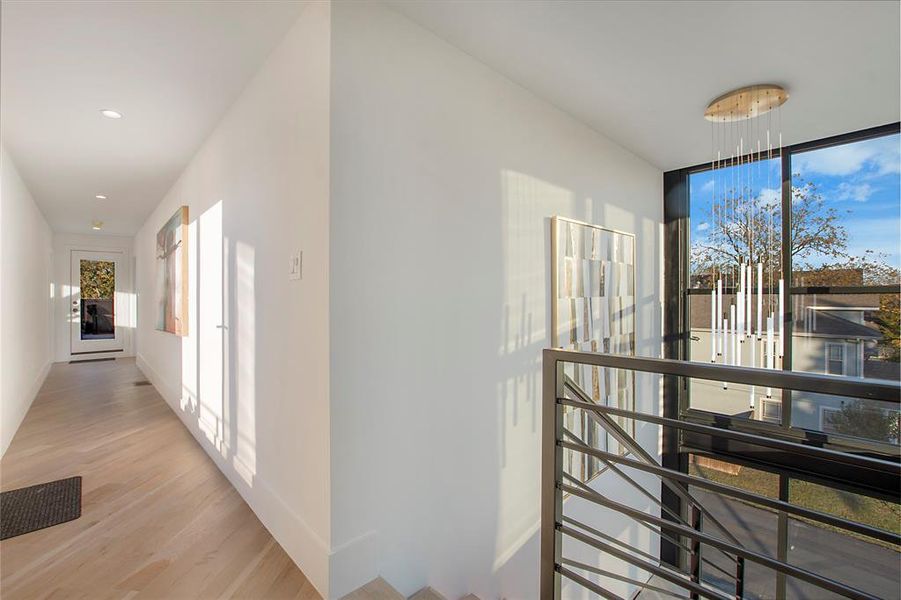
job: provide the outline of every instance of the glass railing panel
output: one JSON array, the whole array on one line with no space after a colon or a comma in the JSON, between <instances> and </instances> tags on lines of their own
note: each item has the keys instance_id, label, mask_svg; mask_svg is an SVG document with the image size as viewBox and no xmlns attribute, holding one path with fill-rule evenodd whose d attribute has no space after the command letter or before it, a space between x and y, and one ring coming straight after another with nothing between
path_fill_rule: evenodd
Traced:
<instances>
[{"instance_id":1,"label":"glass railing panel","mask_svg":"<svg viewBox=\"0 0 901 600\"><path fill-rule=\"evenodd\" d=\"M898 403L893 403L806 392L792 392L792 426L810 430L820 431L833 435L893 445L899 445L899 421L901 417Z\"/></svg>"},{"instance_id":2,"label":"glass railing panel","mask_svg":"<svg viewBox=\"0 0 901 600\"><path fill-rule=\"evenodd\" d=\"M788 561L792 564L825 576L880 598L897 598L901 587L899 575L899 553L897 547L883 544L815 523L788 518ZM840 596L789 576L786 581L786 597L791 599L836 598Z\"/></svg>"},{"instance_id":3,"label":"glass railing panel","mask_svg":"<svg viewBox=\"0 0 901 600\"><path fill-rule=\"evenodd\" d=\"M788 523L788 559L791 564L826 574L832 578L882 598L897 597L901 584L901 572L898 567L901 556L897 545L807 520L791 518ZM901 534L901 512L897 503L803 480L791 479L789 483L789 500L794 504ZM789 598L835 597L804 582L788 578L786 591Z\"/></svg>"},{"instance_id":4,"label":"glass railing panel","mask_svg":"<svg viewBox=\"0 0 901 600\"><path fill-rule=\"evenodd\" d=\"M777 558L778 522L777 513L745 501L738 500L690 485L689 492L708 510L747 548ZM695 455L689 455L689 474L749 491L770 498L778 498L779 478L776 474L721 460ZM702 565L702 580L727 593L733 593L735 589L735 579L726 575L735 573L735 561L713 548L705 548L701 551L706 563ZM745 598L775 598L775 581L772 570L747 560L745 564ZM722 538L722 534L718 529L702 522L702 532Z\"/></svg>"}]
</instances>

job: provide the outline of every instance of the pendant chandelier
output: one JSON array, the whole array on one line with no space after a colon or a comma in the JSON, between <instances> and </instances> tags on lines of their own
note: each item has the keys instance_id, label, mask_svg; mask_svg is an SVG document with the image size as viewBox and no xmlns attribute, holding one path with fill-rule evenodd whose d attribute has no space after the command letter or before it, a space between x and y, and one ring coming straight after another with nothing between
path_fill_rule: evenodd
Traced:
<instances>
[{"instance_id":1,"label":"pendant chandelier","mask_svg":"<svg viewBox=\"0 0 901 600\"><path fill-rule=\"evenodd\" d=\"M782 159L781 107L788 98L786 91L778 85L753 85L729 92L711 101L704 114L711 123L713 189L712 244L715 250L710 266L710 292L711 362L725 365L759 367L771 369L781 368L785 345L783 324L785 312L785 291L782 271L781 196L774 191L781 188L781 176L772 174L772 158ZM754 410L756 390L751 387L749 407ZM766 388L766 398L772 398L772 389Z\"/></svg>"}]
</instances>

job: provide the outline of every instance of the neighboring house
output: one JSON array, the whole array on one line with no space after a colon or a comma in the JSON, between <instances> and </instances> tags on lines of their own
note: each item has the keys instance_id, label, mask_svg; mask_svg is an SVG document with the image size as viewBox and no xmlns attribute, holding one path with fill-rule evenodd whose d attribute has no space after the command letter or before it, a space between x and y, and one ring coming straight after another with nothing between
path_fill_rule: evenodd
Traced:
<instances>
[{"instance_id":1,"label":"neighboring house","mask_svg":"<svg viewBox=\"0 0 901 600\"><path fill-rule=\"evenodd\" d=\"M792 361L795 370L839 376L899 380L899 363L880 360L877 355L877 341L883 336L871 321L871 315L879 310L879 296L875 294L826 294L795 297L792 339ZM782 421L781 391L756 388L753 395L750 386L730 385L724 386L717 382L692 381L690 389L691 407L707 411L775 422ZM833 430L831 419L849 400L831 395L796 392L792 395L792 424L797 427L828 432ZM690 306L691 339L690 358L697 361L711 361L710 296L692 294ZM740 344L741 365L752 366L752 345L758 349L754 362L757 367L760 363L759 345L748 340ZM873 410L896 410L888 407L873 406ZM722 356L716 360L722 365Z\"/></svg>"}]
</instances>

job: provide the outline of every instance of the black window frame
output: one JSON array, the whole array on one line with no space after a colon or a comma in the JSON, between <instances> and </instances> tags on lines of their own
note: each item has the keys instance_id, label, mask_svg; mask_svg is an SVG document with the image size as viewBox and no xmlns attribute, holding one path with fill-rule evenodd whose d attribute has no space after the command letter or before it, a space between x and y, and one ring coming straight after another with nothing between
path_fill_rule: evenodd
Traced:
<instances>
[{"instance_id":1,"label":"black window frame","mask_svg":"<svg viewBox=\"0 0 901 600\"><path fill-rule=\"evenodd\" d=\"M689 176L713 169L710 162L664 173L665 274L664 357L688 361L690 336L688 316L689 297L693 295L708 295L711 288L692 288L690 284L690 215ZM787 239L791 226L791 163L794 154L852 143L901 133L901 121L890 124L826 138L783 147L774 154L781 158L782 240ZM883 454L891 451L885 444L839 435L800 429L792 426L791 393L783 390L782 424L764 423L767 432L820 445L831 445ZM791 253L783 252L782 272L789 298L805 294L849 294L866 293L901 294L901 285L861 286L793 286ZM688 403L687 381L678 386L671 382L664 386L664 411L669 417L708 421L713 414L691 408ZM792 331L793 327L792 302L786 303L783 326L787 338L782 369L792 370ZM758 429L761 422L716 415L716 422L726 422L738 428ZM746 160L757 161L757 155L749 155Z\"/></svg>"},{"instance_id":2,"label":"black window frame","mask_svg":"<svg viewBox=\"0 0 901 600\"><path fill-rule=\"evenodd\" d=\"M816 482L892 501L897 499L897 480L893 477L884 477L784 454L762 454L752 448L719 444L711 438L703 436L687 436L665 426L663 430L662 466L688 472L688 454L706 455L778 473L780 477L780 500L788 501L789 480L798 479ZM690 288L690 211L689 178L692 174L712 170L712 164L706 163L663 173L664 251L664 358L688 361L690 357L689 296L709 294L711 288ZM825 432L807 430L791 426L791 391L782 391L782 423L740 419L690 408L688 401L689 383L687 379L665 375L663 385L663 412L665 417L754 432L821 447L831 447L897 462L901 461L896 446ZM901 133L901 121L876 127L783 147L777 153L781 161L782 240L787 239L791 227L792 155ZM791 252L783 252L782 271L789 297L800 294L840 294L873 293L901 294L901 286L792 286ZM789 341L784 352L783 370L792 370L792 303L786 303L783 327ZM677 549L670 544L661 542L661 558L671 564L678 564L680 558ZM661 489L663 503L675 511L681 511L679 498L667 489ZM786 523L780 522L780 555L786 555ZM784 591L784 577L776 584ZM744 157L752 161L758 157Z\"/></svg>"}]
</instances>

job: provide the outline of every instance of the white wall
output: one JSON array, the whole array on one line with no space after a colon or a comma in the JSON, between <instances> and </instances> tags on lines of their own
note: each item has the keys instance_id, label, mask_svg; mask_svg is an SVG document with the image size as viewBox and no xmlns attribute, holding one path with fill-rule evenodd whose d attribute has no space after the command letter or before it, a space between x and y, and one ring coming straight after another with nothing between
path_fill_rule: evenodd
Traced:
<instances>
[{"instance_id":1,"label":"white wall","mask_svg":"<svg viewBox=\"0 0 901 600\"><path fill-rule=\"evenodd\" d=\"M328 595L329 509L328 317L329 39L329 4L311 3L218 125L135 237L136 279L138 298L138 363L279 542L323 594ZM182 338L155 330L155 234L181 204L190 206L189 253L190 293L189 335ZM289 255L303 250L303 280L288 280Z\"/></svg>"},{"instance_id":2,"label":"white wall","mask_svg":"<svg viewBox=\"0 0 901 600\"><path fill-rule=\"evenodd\" d=\"M117 272L117 286L124 298L124 303L117 297L116 316L116 326L121 331L123 339L123 352L108 355L117 357L134 356L135 303L132 276L132 250L135 240L131 237L96 234L92 235L85 234L55 233L53 237L53 283L55 291L53 307L54 361L65 362L73 358L71 354L71 278L71 251L76 250L113 252L122 254L122 272Z\"/></svg>"},{"instance_id":3,"label":"white wall","mask_svg":"<svg viewBox=\"0 0 901 600\"><path fill-rule=\"evenodd\" d=\"M662 177L660 171L396 13L376 3L340 2L332 7L331 268L331 532L332 539L331 590L333 598L380 574L407 595L427 583L451 599L472 591L482 597L532 598L537 597L540 351L549 345L549 217L558 214L634 233L638 236L638 353L652 357L660 354ZM645 378L638 391L645 410L658 409L657 382ZM656 452L655 430L643 429L640 436Z\"/></svg>"},{"instance_id":4,"label":"white wall","mask_svg":"<svg viewBox=\"0 0 901 600\"><path fill-rule=\"evenodd\" d=\"M6 150L0 145L0 456L6 451L43 381L51 364L51 231Z\"/></svg>"}]
</instances>

